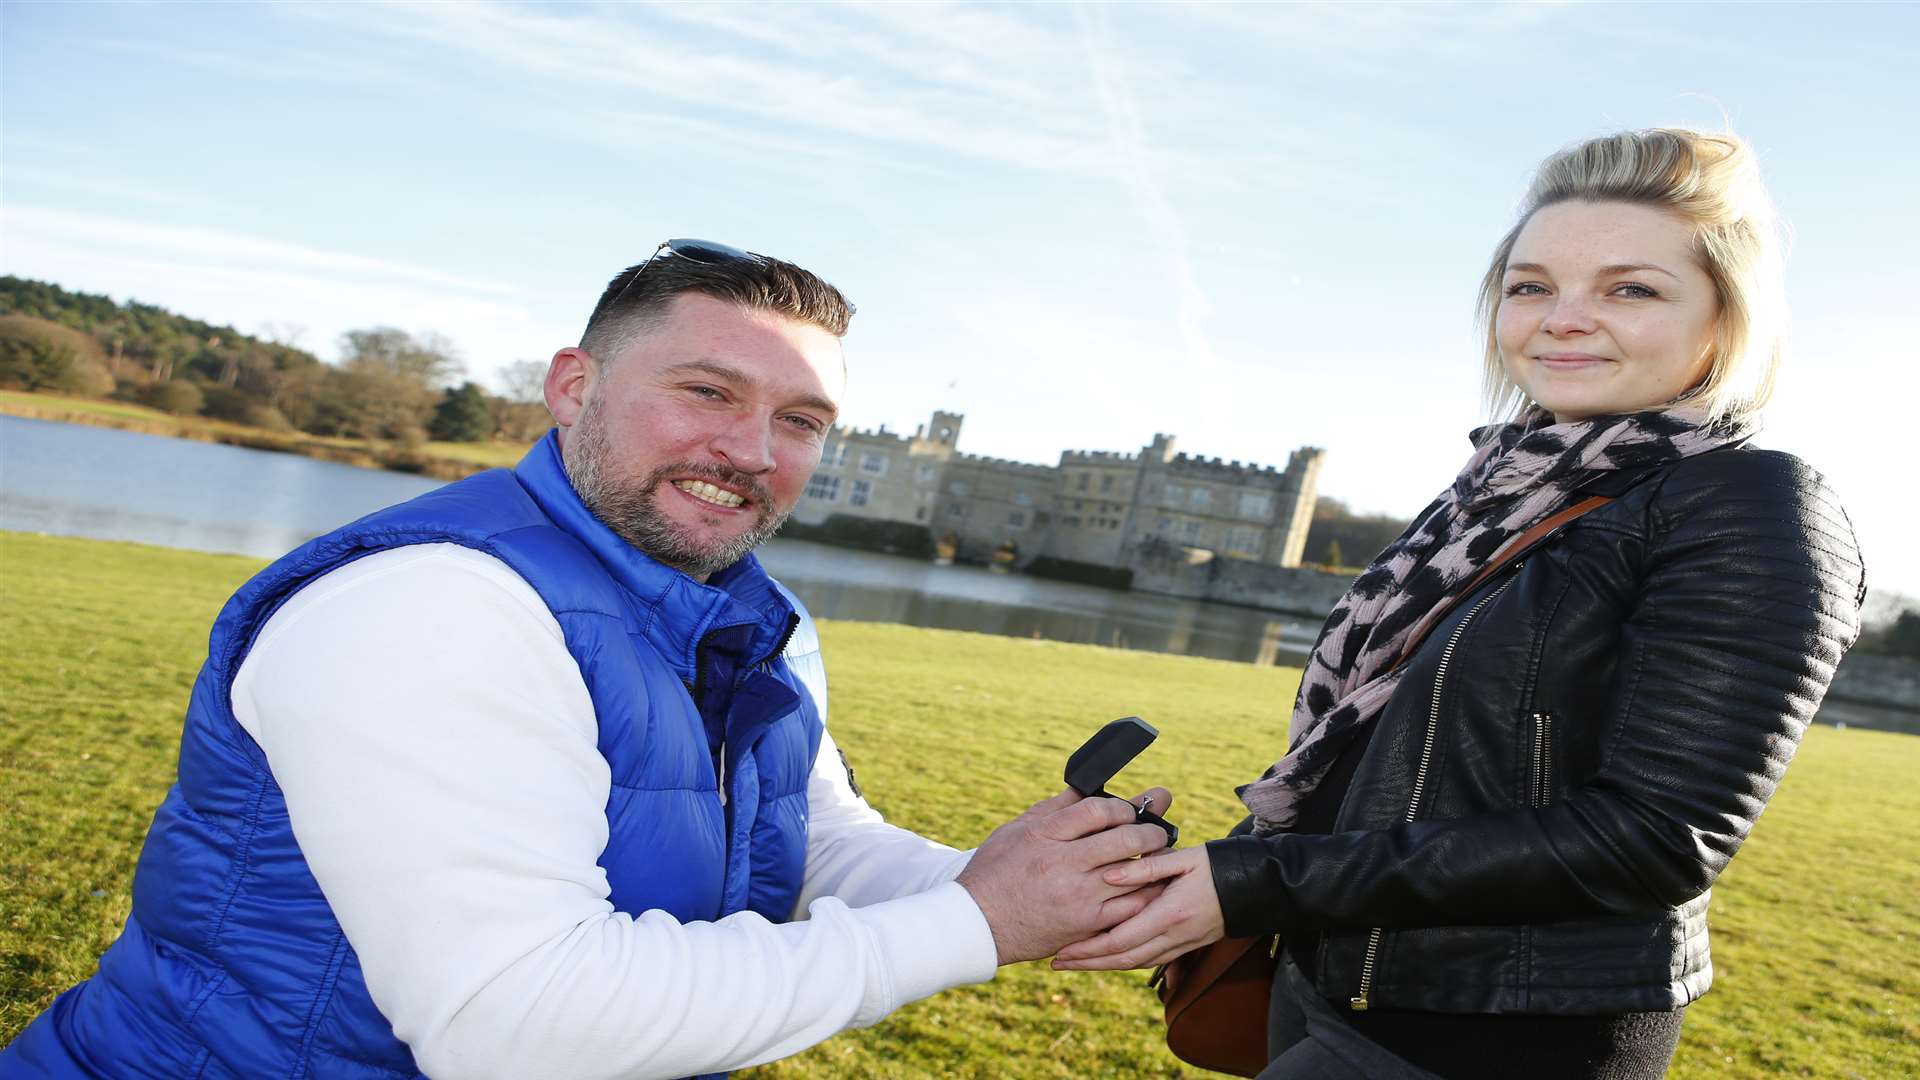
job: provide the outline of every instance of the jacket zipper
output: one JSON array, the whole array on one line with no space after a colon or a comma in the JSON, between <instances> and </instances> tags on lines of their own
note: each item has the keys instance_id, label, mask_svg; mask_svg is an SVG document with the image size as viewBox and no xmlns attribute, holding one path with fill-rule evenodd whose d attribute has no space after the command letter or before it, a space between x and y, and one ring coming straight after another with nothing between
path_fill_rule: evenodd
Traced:
<instances>
[{"instance_id":1,"label":"jacket zipper","mask_svg":"<svg viewBox=\"0 0 1920 1080\"><path fill-rule=\"evenodd\" d=\"M773 664L787 648L800 623L798 614L789 614L785 628L773 648L765 657L749 666L746 670L758 670L769 673ZM723 806L728 804L726 757L726 745L723 737L715 762L716 782L719 798ZM696 657L700 651L717 631L710 631L696 647ZM696 668L696 682L689 684L689 691L697 696L699 672Z\"/></svg>"},{"instance_id":2,"label":"jacket zipper","mask_svg":"<svg viewBox=\"0 0 1920 1080\"><path fill-rule=\"evenodd\" d=\"M1550 796L1550 769L1552 716L1550 712L1537 712L1533 714L1534 727L1533 784L1530 796L1531 805L1536 808L1546 806Z\"/></svg>"},{"instance_id":3,"label":"jacket zipper","mask_svg":"<svg viewBox=\"0 0 1920 1080\"><path fill-rule=\"evenodd\" d=\"M1465 632L1480 612L1512 583L1518 570L1525 565L1523 560L1514 564L1513 572L1496 588L1475 604L1452 632L1444 648L1435 674L1421 754L1417 767L1409 805L1403 817L1403 822L1410 823L1417 819L1423 797L1437 735L1444 682L1453 655ZM1368 1010L1370 989L1383 936L1383 928L1377 927L1370 930L1357 994L1349 999L1350 1010L1358 1012Z\"/></svg>"},{"instance_id":4,"label":"jacket zipper","mask_svg":"<svg viewBox=\"0 0 1920 1080\"><path fill-rule=\"evenodd\" d=\"M774 662L783 654L800 625L800 617L796 612L788 616L787 625L773 649L755 665L763 672L770 671Z\"/></svg>"}]
</instances>

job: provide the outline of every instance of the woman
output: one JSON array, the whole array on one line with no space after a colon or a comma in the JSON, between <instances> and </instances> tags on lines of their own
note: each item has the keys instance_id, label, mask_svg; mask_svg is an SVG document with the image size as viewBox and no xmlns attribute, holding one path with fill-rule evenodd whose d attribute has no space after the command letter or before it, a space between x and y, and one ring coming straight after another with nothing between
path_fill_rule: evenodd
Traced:
<instances>
[{"instance_id":1,"label":"woman","mask_svg":"<svg viewBox=\"0 0 1920 1080\"><path fill-rule=\"evenodd\" d=\"M1711 983L1705 916L1711 887L1772 793L1841 656L1856 637L1864 577L1849 522L1818 474L1789 455L1747 447L1771 388L1783 314L1778 239L1750 148L1730 136L1660 129L1593 139L1547 159L1481 285L1489 404L1509 421L1478 430L1466 468L1354 584L1329 618L1303 677L1288 754L1240 794L1254 814L1252 833L1142 860L1109 876L1130 885L1166 881L1165 891L1132 921L1059 953L1059 968L1151 966L1221 937L1279 933L1286 944L1269 1019L1270 1077L1391 1076L1639 1077L1663 1075L1679 1038L1682 1010ZM1596 495L1608 498L1480 582L1475 579L1532 525Z\"/></svg>"}]
</instances>

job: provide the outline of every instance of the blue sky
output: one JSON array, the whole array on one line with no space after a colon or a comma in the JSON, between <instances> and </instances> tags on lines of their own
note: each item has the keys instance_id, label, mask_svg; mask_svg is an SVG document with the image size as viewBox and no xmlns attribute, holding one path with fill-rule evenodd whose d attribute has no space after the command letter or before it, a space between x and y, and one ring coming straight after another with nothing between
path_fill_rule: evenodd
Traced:
<instances>
[{"instance_id":1,"label":"blue sky","mask_svg":"<svg viewBox=\"0 0 1920 1080\"><path fill-rule=\"evenodd\" d=\"M9 3L0 8L0 270L157 304L252 332L272 323L326 357L346 328L382 324L450 336L473 375L571 343L604 281L668 236L706 237L790 258L831 278L856 301L847 420L909 430L936 407L965 412L964 450L1048 462L1063 448L1134 449L1166 430L1191 452L1277 464L1303 443L1329 451L1321 489L1361 508L1409 514L1452 477L1478 412L1471 302L1480 270L1538 159L1567 142L1623 127L1728 125L1753 141L1795 238L1790 270L1795 349L1761 443L1797 452L1831 475L1857 521L1876 585L1920 596L1920 518L1905 427L1916 393L1920 144L1920 6L1824 4L1284 5L116 5Z\"/></svg>"}]
</instances>

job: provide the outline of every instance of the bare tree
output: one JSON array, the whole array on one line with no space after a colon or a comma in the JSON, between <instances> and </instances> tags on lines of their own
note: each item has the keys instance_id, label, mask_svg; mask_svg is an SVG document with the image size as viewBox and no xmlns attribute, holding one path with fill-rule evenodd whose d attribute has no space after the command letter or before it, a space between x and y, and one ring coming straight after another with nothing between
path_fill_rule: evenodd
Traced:
<instances>
[{"instance_id":1,"label":"bare tree","mask_svg":"<svg viewBox=\"0 0 1920 1080\"><path fill-rule=\"evenodd\" d=\"M343 416L341 426L348 432L366 437L397 439L410 442L424 439L426 426L445 388L465 371L447 338L432 333L418 338L393 327L376 327L347 331L341 337L341 361L334 399Z\"/></svg>"},{"instance_id":2,"label":"bare tree","mask_svg":"<svg viewBox=\"0 0 1920 1080\"><path fill-rule=\"evenodd\" d=\"M502 389L501 397L493 399L496 427L500 435L514 441L531 441L538 438L552 423L544 402L544 383L548 365L538 360L519 360L505 366L496 373L496 382Z\"/></svg>"},{"instance_id":3,"label":"bare tree","mask_svg":"<svg viewBox=\"0 0 1920 1080\"><path fill-rule=\"evenodd\" d=\"M516 404L536 404L544 402L544 383L549 364L536 360L518 360L504 366L497 372L496 381L501 389L501 395L506 401Z\"/></svg>"}]
</instances>

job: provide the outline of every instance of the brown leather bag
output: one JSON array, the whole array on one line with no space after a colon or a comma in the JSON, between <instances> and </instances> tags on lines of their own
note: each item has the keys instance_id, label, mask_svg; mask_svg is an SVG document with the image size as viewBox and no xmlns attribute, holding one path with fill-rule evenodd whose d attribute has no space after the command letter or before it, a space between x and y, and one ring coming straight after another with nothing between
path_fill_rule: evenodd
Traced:
<instances>
[{"instance_id":1,"label":"brown leather bag","mask_svg":"<svg viewBox=\"0 0 1920 1080\"><path fill-rule=\"evenodd\" d=\"M1243 1077L1255 1077L1268 1063L1266 1039L1269 1002L1282 942L1276 935L1254 938L1226 938L1186 954L1156 969L1150 980L1164 1006L1169 1049L1182 1060L1199 1067ZM1476 591L1496 571L1533 550L1561 526L1612 500L1604 496L1591 496L1544 519L1507 544L1465 587L1439 606L1405 646L1395 666L1409 659L1429 631L1455 603Z\"/></svg>"},{"instance_id":2,"label":"brown leather bag","mask_svg":"<svg viewBox=\"0 0 1920 1080\"><path fill-rule=\"evenodd\" d=\"M1281 944L1277 935L1258 938L1226 938L1191 952L1157 968L1150 980L1165 1008L1168 1047L1181 1060L1205 1069L1252 1078L1268 1064L1267 1012Z\"/></svg>"}]
</instances>

